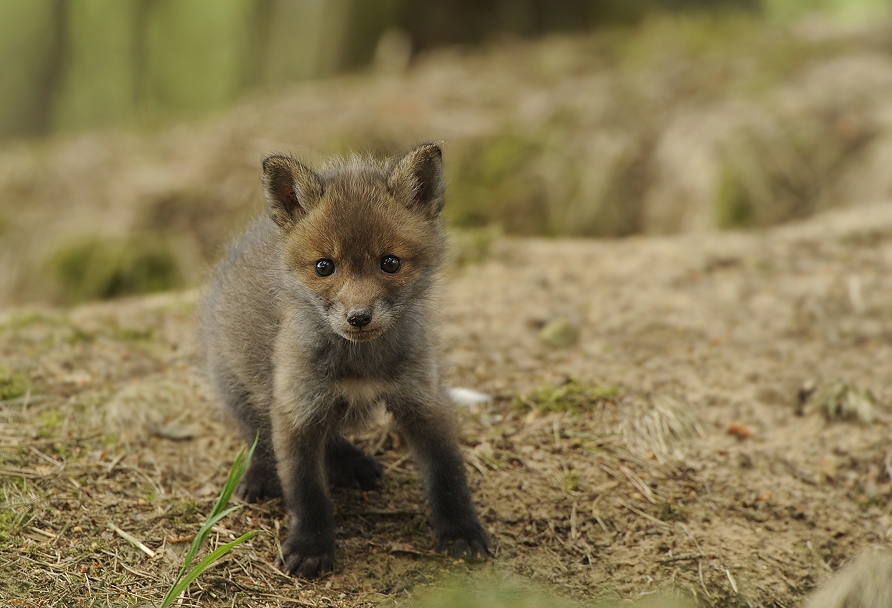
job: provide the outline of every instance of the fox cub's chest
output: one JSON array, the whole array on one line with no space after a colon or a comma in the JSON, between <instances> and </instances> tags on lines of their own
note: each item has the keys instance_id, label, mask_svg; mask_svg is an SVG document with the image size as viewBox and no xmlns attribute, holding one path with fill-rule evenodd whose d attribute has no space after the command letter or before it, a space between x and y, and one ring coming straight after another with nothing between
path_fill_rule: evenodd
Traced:
<instances>
[{"instance_id":1,"label":"fox cub's chest","mask_svg":"<svg viewBox=\"0 0 892 608\"><path fill-rule=\"evenodd\" d=\"M344 378L334 382L334 389L341 401L336 407L339 424L343 429L358 429L364 427L380 412L385 395L393 389L392 383L375 379L361 378Z\"/></svg>"},{"instance_id":2,"label":"fox cub's chest","mask_svg":"<svg viewBox=\"0 0 892 608\"><path fill-rule=\"evenodd\" d=\"M376 404L392 386L390 382L369 378L343 378L335 381L334 386L338 394L351 406L368 406Z\"/></svg>"}]
</instances>

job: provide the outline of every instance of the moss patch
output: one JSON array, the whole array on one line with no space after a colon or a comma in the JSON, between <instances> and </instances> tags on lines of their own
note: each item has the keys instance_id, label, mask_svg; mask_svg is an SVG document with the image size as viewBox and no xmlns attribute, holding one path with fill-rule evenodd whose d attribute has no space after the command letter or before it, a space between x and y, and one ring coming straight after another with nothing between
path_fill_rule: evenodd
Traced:
<instances>
[{"instance_id":1,"label":"moss patch","mask_svg":"<svg viewBox=\"0 0 892 608\"><path fill-rule=\"evenodd\" d=\"M38 431L39 436L45 437L52 436L56 430L60 428L66 420L66 416L64 412L57 410L49 410L42 413L34 419L34 424Z\"/></svg>"},{"instance_id":2,"label":"moss patch","mask_svg":"<svg viewBox=\"0 0 892 608\"><path fill-rule=\"evenodd\" d=\"M548 384L525 395L517 397L514 404L515 408L526 411L535 411L540 414L551 412L569 412L576 415L592 410L606 402L615 402L623 395L620 387L605 385L593 385L577 382L572 380L566 384L558 387Z\"/></svg>"},{"instance_id":3,"label":"moss patch","mask_svg":"<svg viewBox=\"0 0 892 608\"><path fill-rule=\"evenodd\" d=\"M871 423L876 415L877 399L870 389L840 381L826 384L820 388L815 400L818 409L825 415L828 420L846 420L859 421L865 423Z\"/></svg>"},{"instance_id":4,"label":"moss patch","mask_svg":"<svg viewBox=\"0 0 892 608\"><path fill-rule=\"evenodd\" d=\"M179 526L186 526L198 522L201 516L201 504L195 500L189 499L183 499L169 506L168 517L172 524Z\"/></svg>"},{"instance_id":5,"label":"moss patch","mask_svg":"<svg viewBox=\"0 0 892 608\"><path fill-rule=\"evenodd\" d=\"M16 399L27 394L31 387L27 377L23 374L15 372L8 368L0 366L0 401L6 401Z\"/></svg>"}]
</instances>

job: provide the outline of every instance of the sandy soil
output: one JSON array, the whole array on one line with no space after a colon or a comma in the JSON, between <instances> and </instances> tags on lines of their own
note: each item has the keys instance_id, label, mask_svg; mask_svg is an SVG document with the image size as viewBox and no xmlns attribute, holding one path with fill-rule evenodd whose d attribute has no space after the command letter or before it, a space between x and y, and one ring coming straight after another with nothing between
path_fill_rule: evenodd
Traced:
<instances>
[{"instance_id":1,"label":"sandy soil","mask_svg":"<svg viewBox=\"0 0 892 608\"><path fill-rule=\"evenodd\" d=\"M483 262L453 270L443 283L444 340L456 384L491 393L492 403L461 410L463 441L475 501L496 545L496 556L486 564L457 564L436 553L418 473L400 440L382 424L356 439L388 468L382 487L370 492L334 490L339 542L335 572L314 582L285 578L272 565L285 514L279 501L245 507L216 527L210 544L221 545L250 528L269 531L240 546L192 585L186 606L358 606L404 599L449 577L516 578L583 602L611 595L630 599L655 590L679 590L704 606L792 606L842 564L869 545L889 543L892 533L889 371L892 360L892 205L837 212L769 231L607 241L500 239ZM29 394L5 400L0 407L0 600L7 606L98 606L160 599L181 564L190 539L211 508L240 445L194 366L193 315L195 292L62 309L15 309L0 316L0 360L31 385ZM567 347L550 347L539 338L542 326L561 317L579 327L579 341ZM838 419L847 391L869 405L862 419ZM582 412L538 412L547 394L556 409L568 409L557 390L574 397ZM144 543L141 550L111 525Z\"/></svg>"}]
</instances>

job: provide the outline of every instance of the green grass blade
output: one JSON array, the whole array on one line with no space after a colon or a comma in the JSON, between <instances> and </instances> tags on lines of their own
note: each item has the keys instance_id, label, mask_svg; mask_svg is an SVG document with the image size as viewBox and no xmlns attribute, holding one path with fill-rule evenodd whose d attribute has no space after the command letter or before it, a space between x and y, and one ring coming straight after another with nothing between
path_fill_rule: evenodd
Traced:
<instances>
[{"instance_id":1,"label":"green grass blade","mask_svg":"<svg viewBox=\"0 0 892 608\"><path fill-rule=\"evenodd\" d=\"M246 456L244 447L232 467L222 492L211 515L212 516L221 511L228 503L233 493L244 474L256 448L259 438L259 432Z\"/></svg>"},{"instance_id":2,"label":"green grass blade","mask_svg":"<svg viewBox=\"0 0 892 608\"><path fill-rule=\"evenodd\" d=\"M203 559L181 580L168 592L159 608L168 608L191 583L196 578L216 561L227 553L234 547L248 540L257 534L260 531L254 530L244 534L237 539L229 543L222 545L209 554Z\"/></svg>"},{"instance_id":3,"label":"green grass blade","mask_svg":"<svg viewBox=\"0 0 892 608\"><path fill-rule=\"evenodd\" d=\"M184 561L184 564L178 577L182 576L184 572L188 569L195 555L206 539L214 525L225 516L241 508L237 505L230 508L209 518L196 535Z\"/></svg>"},{"instance_id":4,"label":"green grass blade","mask_svg":"<svg viewBox=\"0 0 892 608\"><path fill-rule=\"evenodd\" d=\"M184 560L183 565L174 582L164 599L160 607L165 608L187 587L189 583L218 558L227 552L231 548L252 537L257 531L247 533L232 543L225 545L212 553L193 569L189 571L192 561L214 526L218 522L225 517L240 508L240 506L225 508L238 484L246 471L258 443L259 437L259 432L253 444L246 454L243 447L232 466L220 496L207 520L196 535ZM218 555L209 561L209 557ZM218 552L225 547L223 553Z\"/></svg>"},{"instance_id":5,"label":"green grass blade","mask_svg":"<svg viewBox=\"0 0 892 608\"><path fill-rule=\"evenodd\" d=\"M178 582L189 568L195 555L206 539L214 524L227 514L239 507L234 507L225 512L223 510L244 474L256 448L259 438L259 433L246 456L243 447L231 468L222 492L206 523L202 527L196 535L176 580Z\"/></svg>"}]
</instances>

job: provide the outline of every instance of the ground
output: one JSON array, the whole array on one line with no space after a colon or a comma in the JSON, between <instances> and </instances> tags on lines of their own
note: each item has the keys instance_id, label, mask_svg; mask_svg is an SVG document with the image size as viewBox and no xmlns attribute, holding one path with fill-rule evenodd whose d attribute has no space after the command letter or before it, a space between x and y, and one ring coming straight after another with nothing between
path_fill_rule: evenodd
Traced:
<instances>
[{"instance_id":1,"label":"ground","mask_svg":"<svg viewBox=\"0 0 892 608\"><path fill-rule=\"evenodd\" d=\"M892 205L829 212L800 223L760 231L594 241L499 238L480 262L450 269L442 282L443 339L453 385L490 393L492 402L459 409L463 447L475 502L495 544L495 556L484 564L457 563L435 552L428 507L412 459L384 421L355 439L387 467L378 491L334 490L338 542L335 571L315 582L284 577L273 564L286 516L279 500L246 506L216 526L208 544L218 546L249 530L265 531L234 550L193 584L184 606L367 606L406 601L446 581L531 586L575 602L635 598L656 590L675 592L702 606L794 606L829 574L868 546L889 543L892 534L889 363L892 359ZM199 294L192 291L62 309L29 307L7 310L0 318L1 401L0 410L0 600L11 606L99 606L159 601L181 566L186 548L215 501L241 444L196 366L193 313ZM566 346L551 346L541 336L556 322L565 325Z\"/></svg>"}]
</instances>

